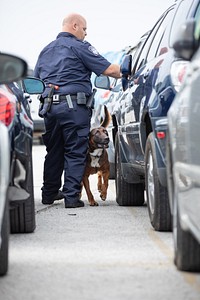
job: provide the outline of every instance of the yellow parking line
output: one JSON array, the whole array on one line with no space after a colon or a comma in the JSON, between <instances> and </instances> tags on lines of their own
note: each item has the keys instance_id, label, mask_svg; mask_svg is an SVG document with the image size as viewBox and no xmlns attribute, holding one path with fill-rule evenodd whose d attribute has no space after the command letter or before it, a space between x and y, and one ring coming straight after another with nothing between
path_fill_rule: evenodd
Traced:
<instances>
[{"instance_id":1,"label":"yellow parking line","mask_svg":"<svg viewBox=\"0 0 200 300\"><path fill-rule=\"evenodd\" d=\"M152 229L153 230L149 230L148 234L155 243L170 261L173 261L173 251L162 241L158 235L158 233ZM179 271L177 270L184 280L188 284L194 289L199 292L200 292L200 278L197 274L186 272Z\"/></svg>"},{"instance_id":2,"label":"yellow parking line","mask_svg":"<svg viewBox=\"0 0 200 300\"><path fill-rule=\"evenodd\" d=\"M196 291L200 292L200 278L198 277L197 279L198 274L194 274L185 272L181 272L181 274L186 282L193 287ZM198 278L199 280L197 280Z\"/></svg>"},{"instance_id":3,"label":"yellow parking line","mask_svg":"<svg viewBox=\"0 0 200 300\"><path fill-rule=\"evenodd\" d=\"M154 230L153 228L149 229L148 234L151 239L158 247L167 258L169 260L169 264L165 264L161 265L166 267L173 264L175 269L176 267L173 262L174 254L174 250L167 246L165 242L163 242L161 238L158 236L161 234L166 234L163 232L164 233L154 231ZM182 277L183 277L184 281L188 284L194 289L199 292L200 292L200 277L198 273L192 273L179 271L177 270ZM137 209L139 208L133 207L128 207L129 210L134 217L135 218L136 213L137 215Z\"/></svg>"},{"instance_id":4,"label":"yellow parking line","mask_svg":"<svg viewBox=\"0 0 200 300\"><path fill-rule=\"evenodd\" d=\"M150 237L159 248L165 255L171 262L173 259L173 253L172 249L165 244L160 238L156 232L152 229L151 228L148 232L148 234Z\"/></svg>"}]
</instances>

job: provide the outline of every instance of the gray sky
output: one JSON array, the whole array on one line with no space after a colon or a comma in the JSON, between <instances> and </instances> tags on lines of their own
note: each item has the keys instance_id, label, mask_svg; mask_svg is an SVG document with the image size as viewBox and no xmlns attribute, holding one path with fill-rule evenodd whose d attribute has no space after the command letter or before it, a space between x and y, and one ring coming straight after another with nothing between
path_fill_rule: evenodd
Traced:
<instances>
[{"instance_id":1,"label":"gray sky","mask_svg":"<svg viewBox=\"0 0 200 300\"><path fill-rule=\"evenodd\" d=\"M141 35L151 28L154 23L169 5L174 4L174 0L102 0L98 1L90 0L20 0L13 1L9 0L1 0L0 19L0 32L1 46L0 51L19 55L27 61L32 68L35 64L38 56L43 47L54 39L61 30L62 21L66 15L72 12L76 12L81 14L87 19L87 35L86 39L101 53L109 51L117 51L136 43Z\"/></svg>"}]
</instances>

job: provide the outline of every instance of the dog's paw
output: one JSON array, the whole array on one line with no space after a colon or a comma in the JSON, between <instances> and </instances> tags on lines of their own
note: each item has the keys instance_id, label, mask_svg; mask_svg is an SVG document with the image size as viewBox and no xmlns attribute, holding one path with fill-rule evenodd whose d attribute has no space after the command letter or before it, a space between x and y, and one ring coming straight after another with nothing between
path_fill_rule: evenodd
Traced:
<instances>
[{"instance_id":1,"label":"dog's paw","mask_svg":"<svg viewBox=\"0 0 200 300\"><path fill-rule=\"evenodd\" d=\"M91 202L90 201L90 206L98 206L99 204L95 201Z\"/></svg>"},{"instance_id":2,"label":"dog's paw","mask_svg":"<svg viewBox=\"0 0 200 300\"><path fill-rule=\"evenodd\" d=\"M102 201L105 201L107 197L107 195L105 195L101 194L100 196Z\"/></svg>"}]
</instances>

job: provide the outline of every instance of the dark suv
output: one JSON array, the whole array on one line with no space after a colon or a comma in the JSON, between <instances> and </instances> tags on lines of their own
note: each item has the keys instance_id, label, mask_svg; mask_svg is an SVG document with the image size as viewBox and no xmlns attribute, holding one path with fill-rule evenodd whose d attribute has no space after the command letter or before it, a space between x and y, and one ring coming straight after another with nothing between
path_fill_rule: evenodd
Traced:
<instances>
[{"instance_id":1,"label":"dark suv","mask_svg":"<svg viewBox=\"0 0 200 300\"><path fill-rule=\"evenodd\" d=\"M148 211L151 223L155 230L166 231L171 229L171 215L169 205L167 190L165 155L166 131L167 125L166 118L168 110L176 94L179 90L188 62L177 57L173 48L173 42L180 24L191 18L199 19L199 0L179 0L166 10L156 22L147 38L133 58L131 72L127 78L127 70L125 69L123 81L124 92L121 96L121 105L116 113L112 116L114 127L113 137L115 141L116 183L116 200L119 205L142 205L144 202L144 190L146 189ZM124 69L122 64L122 73Z\"/></svg>"}]
</instances>

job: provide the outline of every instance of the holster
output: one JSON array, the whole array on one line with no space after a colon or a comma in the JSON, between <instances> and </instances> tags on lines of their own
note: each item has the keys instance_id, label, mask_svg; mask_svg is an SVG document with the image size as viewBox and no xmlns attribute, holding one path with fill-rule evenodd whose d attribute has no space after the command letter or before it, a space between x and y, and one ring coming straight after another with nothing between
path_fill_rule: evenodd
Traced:
<instances>
[{"instance_id":1,"label":"holster","mask_svg":"<svg viewBox=\"0 0 200 300\"><path fill-rule=\"evenodd\" d=\"M92 94L91 95L88 99L86 103L86 106L92 108L90 109L94 109L95 97L95 95L97 91L98 90L94 88Z\"/></svg>"},{"instance_id":2,"label":"holster","mask_svg":"<svg viewBox=\"0 0 200 300\"><path fill-rule=\"evenodd\" d=\"M53 97L49 98L48 96L47 98L45 98L43 102L40 102L39 110L38 115L42 118L44 118L46 116L47 112L49 112L51 108L52 100L53 102Z\"/></svg>"},{"instance_id":3,"label":"holster","mask_svg":"<svg viewBox=\"0 0 200 300\"><path fill-rule=\"evenodd\" d=\"M49 112L50 111L53 100L53 95L55 87L55 86L52 85L47 97L45 98L44 98L41 96L39 100L40 100L40 103L38 115L42 118L44 118L46 116L47 112Z\"/></svg>"}]
</instances>

